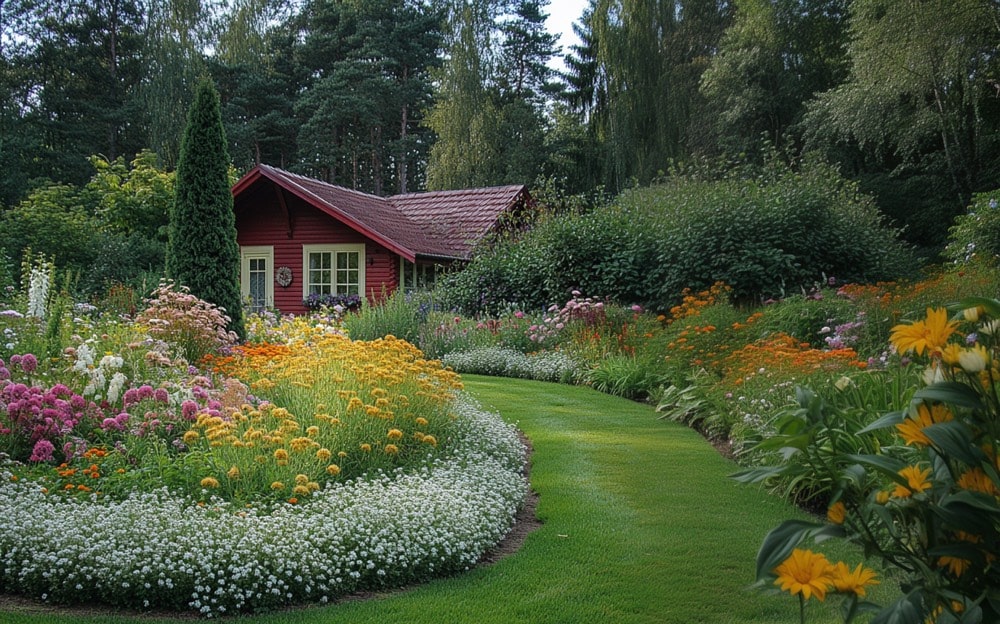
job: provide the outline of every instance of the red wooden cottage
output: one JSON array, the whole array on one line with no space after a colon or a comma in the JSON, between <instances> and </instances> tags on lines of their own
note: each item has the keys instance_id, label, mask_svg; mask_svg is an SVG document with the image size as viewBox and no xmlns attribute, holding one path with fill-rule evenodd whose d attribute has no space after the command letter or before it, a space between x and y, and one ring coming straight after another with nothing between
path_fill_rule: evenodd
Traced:
<instances>
[{"instance_id":1,"label":"red wooden cottage","mask_svg":"<svg viewBox=\"0 0 1000 624\"><path fill-rule=\"evenodd\" d=\"M305 301L328 295L360 295L372 300L399 288L410 289L430 284L438 267L468 260L475 244L497 228L505 215L515 220L530 199L524 186L513 186L405 194L384 198L348 189L261 164L238 181L233 188L238 243L241 251L241 284L243 297L256 309L271 307L283 313L301 314L308 310Z\"/></svg>"}]
</instances>

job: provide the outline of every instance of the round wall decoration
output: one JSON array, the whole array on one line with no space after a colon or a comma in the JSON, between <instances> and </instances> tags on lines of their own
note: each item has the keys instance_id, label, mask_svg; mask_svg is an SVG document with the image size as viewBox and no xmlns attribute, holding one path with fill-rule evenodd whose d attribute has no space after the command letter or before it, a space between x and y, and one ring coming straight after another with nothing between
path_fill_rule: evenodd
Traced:
<instances>
[{"instance_id":1,"label":"round wall decoration","mask_svg":"<svg viewBox=\"0 0 1000 624\"><path fill-rule=\"evenodd\" d=\"M284 266L276 268L275 282L282 287L288 287L292 282L293 277L291 268Z\"/></svg>"}]
</instances>

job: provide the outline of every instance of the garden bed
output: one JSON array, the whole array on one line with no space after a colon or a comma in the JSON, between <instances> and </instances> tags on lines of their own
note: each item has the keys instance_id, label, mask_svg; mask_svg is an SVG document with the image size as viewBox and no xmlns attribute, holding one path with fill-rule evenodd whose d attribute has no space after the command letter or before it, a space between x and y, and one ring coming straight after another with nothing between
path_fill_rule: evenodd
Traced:
<instances>
[{"instance_id":1,"label":"garden bed","mask_svg":"<svg viewBox=\"0 0 1000 624\"><path fill-rule=\"evenodd\" d=\"M499 543L510 530L526 494L525 450L512 427L464 402L459 404L456 432L450 452L417 473L377 474L316 493L307 505L284 505L264 513L216 499L204 505L166 490L135 494L119 501L80 499L45 493L39 484L11 480L12 473L4 471L0 495L0 576L4 590L58 603L91 603L95 598L107 604L143 609L189 609L208 616L330 600L356 592L393 587L470 568Z\"/></svg>"}]
</instances>

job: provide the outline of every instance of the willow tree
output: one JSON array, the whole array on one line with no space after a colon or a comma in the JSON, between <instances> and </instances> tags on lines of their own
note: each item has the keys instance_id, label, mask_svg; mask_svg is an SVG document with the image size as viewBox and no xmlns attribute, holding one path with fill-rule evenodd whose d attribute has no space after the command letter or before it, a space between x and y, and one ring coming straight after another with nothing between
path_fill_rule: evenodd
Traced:
<instances>
[{"instance_id":1,"label":"willow tree","mask_svg":"<svg viewBox=\"0 0 1000 624\"><path fill-rule=\"evenodd\" d=\"M215 10L210 6L211 2L198 0L166 0L161 2L150 2L147 7L144 59L146 64L147 78L140 87L139 92L148 127L149 145L170 167L177 163L179 148L177 139L184 124L185 114L191 102L192 86L204 72L205 62L203 51L212 45L210 17ZM219 0L212 0L217 5Z\"/></svg>"},{"instance_id":2,"label":"willow tree","mask_svg":"<svg viewBox=\"0 0 1000 624\"><path fill-rule=\"evenodd\" d=\"M599 124L598 139L604 143L608 160L606 170L609 186L620 189L632 180L647 182L668 167L670 160L689 155L692 136L702 131L697 126L705 121L699 114L702 104L698 89L699 81L724 29L728 13L727 6L714 0L598 0L589 21L596 51L598 90L602 108L592 117Z\"/></svg>"},{"instance_id":3,"label":"willow tree","mask_svg":"<svg viewBox=\"0 0 1000 624\"><path fill-rule=\"evenodd\" d=\"M914 243L930 247L941 245L948 229L944 225L967 205L973 192L990 190L1000 184L1000 100L997 96L997 78L1000 67L997 44L1000 31L1000 5L990 0L957 0L930 2L911 0L854 0L850 6L849 76L842 85L819 94L809 106L804 121L808 148L823 148L839 159L845 169L863 174L863 189L875 194L884 211L907 227L907 237Z\"/></svg>"},{"instance_id":4,"label":"willow tree","mask_svg":"<svg viewBox=\"0 0 1000 624\"><path fill-rule=\"evenodd\" d=\"M175 200L170 216L166 262L167 275L180 285L188 287L193 295L225 309L231 320L229 328L242 338L245 332L243 327L239 278L240 256L236 236L235 218L228 174L229 160L220 111L219 96L211 80L203 79L198 85L181 144L175 184Z\"/></svg>"},{"instance_id":5,"label":"willow tree","mask_svg":"<svg viewBox=\"0 0 1000 624\"><path fill-rule=\"evenodd\" d=\"M488 47L493 13L488 0L469 3L459 3L450 20L451 27L448 58L439 75L439 87L436 103L424 121L438 136L430 151L427 175L427 188L432 189L450 189L490 184L497 176L498 113L485 88L487 71L484 54Z\"/></svg>"}]
</instances>

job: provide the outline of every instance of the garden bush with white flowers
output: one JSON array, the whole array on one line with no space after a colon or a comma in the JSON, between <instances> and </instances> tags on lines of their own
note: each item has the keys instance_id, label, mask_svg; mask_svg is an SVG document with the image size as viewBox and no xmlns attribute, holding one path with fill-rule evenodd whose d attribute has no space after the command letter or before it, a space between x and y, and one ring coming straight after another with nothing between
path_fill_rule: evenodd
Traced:
<instances>
[{"instance_id":1,"label":"garden bush with white flowers","mask_svg":"<svg viewBox=\"0 0 1000 624\"><path fill-rule=\"evenodd\" d=\"M255 318L248 325L251 336L267 339L238 346L222 331L226 317L216 308L164 283L136 320L76 314L70 305L54 305L51 298L31 302L32 316L20 312L24 299L0 313L4 341L0 353L0 590L63 604L95 601L136 608L192 610L207 616L331 600L351 592L397 586L469 568L506 535L526 494L525 450L514 428L468 402L458 376L401 339L350 341L329 318ZM40 350L55 337L65 342L53 357Z\"/></svg>"}]
</instances>

